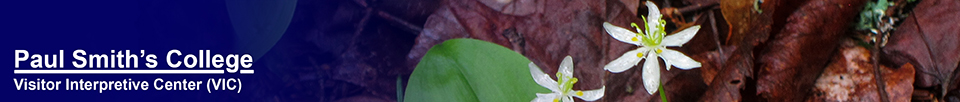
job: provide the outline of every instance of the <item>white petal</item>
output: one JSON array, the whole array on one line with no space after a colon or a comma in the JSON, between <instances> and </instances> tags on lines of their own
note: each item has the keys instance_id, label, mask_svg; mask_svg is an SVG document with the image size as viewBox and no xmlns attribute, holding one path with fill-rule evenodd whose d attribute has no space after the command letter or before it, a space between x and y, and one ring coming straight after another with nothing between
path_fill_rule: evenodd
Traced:
<instances>
[{"instance_id":1,"label":"white petal","mask_svg":"<svg viewBox=\"0 0 960 102\"><path fill-rule=\"evenodd\" d=\"M672 66L671 62L670 62L664 58L662 54L658 54L658 56L660 59L664 59L664 65L666 65L665 68L668 72L671 68L671 64ZM658 49L665 50L670 50L663 47L662 47Z\"/></svg>"},{"instance_id":2,"label":"white petal","mask_svg":"<svg viewBox=\"0 0 960 102\"><path fill-rule=\"evenodd\" d=\"M531 63L527 65L529 66L531 75L535 82L543 87L547 88L553 92L560 92L557 81L551 79L549 75L544 73L544 72L533 63L531 61Z\"/></svg>"},{"instance_id":3,"label":"white petal","mask_svg":"<svg viewBox=\"0 0 960 102\"><path fill-rule=\"evenodd\" d=\"M563 96L561 100L561 102L575 102L571 96Z\"/></svg>"},{"instance_id":4,"label":"white petal","mask_svg":"<svg viewBox=\"0 0 960 102\"><path fill-rule=\"evenodd\" d=\"M605 64L604 69L609 71L613 73L619 73L629 69L638 64L643 58L637 56L637 54L646 52L650 49L647 47L642 47L635 50L629 51L625 53L620 57L612 61L606 65Z\"/></svg>"},{"instance_id":5,"label":"white petal","mask_svg":"<svg viewBox=\"0 0 960 102\"><path fill-rule=\"evenodd\" d=\"M536 93L537 97L533 100L530 101L533 102L555 102L553 101L559 97L556 96L559 96L559 93L550 93L546 94Z\"/></svg>"},{"instance_id":6,"label":"white petal","mask_svg":"<svg viewBox=\"0 0 960 102\"><path fill-rule=\"evenodd\" d=\"M689 69L701 67L701 63L698 62L690 58L681 52L675 50L667 49L662 49L662 53L660 54L661 56L668 65L669 66L671 65L684 70L689 70Z\"/></svg>"},{"instance_id":7,"label":"white petal","mask_svg":"<svg viewBox=\"0 0 960 102\"><path fill-rule=\"evenodd\" d=\"M648 11L648 16L646 17L647 21L647 23L646 21L648 27L654 27L658 24L661 17L661 14L658 8L653 2L649 1L645 2L646 7L647 5ZM655 30L647 30L650 31L657 31Z\"/></svg>"},{"instance_id":8,"label":"white petal","mask_svg":"<svg viewBox=\"0 0 960 102\"><path fill-rule=\"evenodd\" d=\"M573 77L573 73L574 69L573 70L574 65L573 64L572 57L570 56L566 56L562 61L560 65L559 71L558 72L563 74L563 77L566 79L572 78ZM556 77L560 77L562 76L558 76Z\"/></svg>"},{"instance_id":9,"label":"white petal","mask_svg":"<svg viewBox=\"0 0 960 102\"><path fill-rule=\"evenodd\" d=\"M652 95L653 93L657 91L660 79L659 61L656 59L655 55L648 55L647 59L649 59L644 63L642 71L642 75L644 86L648 93Z\"/></svg>"},{"instance_id":10,"label":"white petal","mask_svg":"<svg viewBox=\"0 0 960 102\"><path fill-rule=\"evenodd\" d=\"M610 35L614 38L622 42L640 46L641 45L639 41L640 38L636 38L639 40L635 41L631 40L636 37L638 37L636 33L624 28L617 26L611 24L607 22L604 22L603 25L604 28L609 35Z\"/></svg>"},{"instance_id":11,"label":"white petal","mask_svg":"<svg viewBox=\"0 0 960 102\"><path fill-rule=\"evenodd\" d=\"M655 19L659 19L660 15L661 17L661 12L660 14L658 6L651 1L646 1L645 4L647 6L648 10L648 17L646 18L650 19L651 18ZM652 18L654 17L656 17L657 18Z\"/></svg>"},{"instance_id":12,"label":"white petal","mask_svg":"<svg viewBox=\"0 0 960 102\"><path fill-rule=\"evenodd\" d=\"M685 29L674 34L670 35L667 36L663 39L661 44L665 46L681 46L691 40L696 34L699 31L700 27L701 26L697 25Z\"/></svg>"},{"instance_id":13,"label":"white petal","mask_svg":"<svg viewBox=\"0 0 960 102\"><path fill-rule=\"evenodd\" d=\"M574 93L573 95L585 101L595 101L603 97L604 95L604 93L605 87L601 87L603 88L592 90L582 91L582 96L578 95Z\"/></svg>"}]
</instances>

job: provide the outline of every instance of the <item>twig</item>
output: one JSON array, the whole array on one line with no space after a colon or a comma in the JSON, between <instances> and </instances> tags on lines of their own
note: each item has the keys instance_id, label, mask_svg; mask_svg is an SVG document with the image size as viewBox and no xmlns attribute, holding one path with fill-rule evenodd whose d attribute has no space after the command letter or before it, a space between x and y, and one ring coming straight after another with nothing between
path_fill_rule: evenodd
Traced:
<instances>
[{"instance_id":1,"label":"twig","mask_svg":"<svg viewBox=\"0 0 960 102\"><path fill-rule=\"evenodd\" d=\"M664 12L664 15L671 18L671 22L678 23L682 25L687 25L686 21L683 16L683 13L691 13L705 9L709 9L719 4L716 2L708 2L710 3L700 4L695 4L693 5L680 8L667 7L660 12ZM693 19L696 20L697 16Z\"/></svg>"},{"instance_id":2,"label":"twig","mask_svg":"<svg viewBox=\"0 0 960 102\"><path fill-rule=\"evenodd\" d=\"M398 24L403 27L405 27L407 31L413 33L411 34L417 35L421 32L423 28L419 26L408 22L402 19L395 16L389 14L389 13L381 11L376 11L378 12L378 16L389 21L391 21L394 23Z\"/></svg>"},{"instance_id":3,"label":"twig","mask_svg":"<svg viewBox=\"0 0 960 102\"><path fill-rule=\"evenodd\" d=\"M376 13L377 17L384 19L384 20L392 22L400 27L405 30L411 33L412 34L417 35L421 32L423 28L422 27L417 25L395 16L383 11L379 10L378 10L374 7L370 6L368 3L363 0L353 0L354 3L361 7L366 8L366 11L364 15L363 19L361 19L360 24L361 25L356 32L354 33L358 35L362 31L363 27L366 23L366 22L369 18L370 15L374 15L371 13Z\"/></svg>"},{"instance_id":4,"label":"twig","mask_svg":"<svg viewBox=\"0 0 960 102\"><path fill-rule=\"evenodd\" d=\"M718 29L717 27L715 15L714 11L709 11L708 14L710 22L712 29L711 29L713 33L714 37L713 37L716 42L716 45L720 56L724 56L725 52L724 54L723 46L721 44L720 35L718 31L716 30ZM718 62L722 65L723 63L725 63L718 58L714 60L717 62Z\"/></svg>"},{"instance_id":5,"label":"twig","mask_svg":"<svg viewBox=\"0 0 960 102\"><path fill-rule=\"evenodd\" d=\"M714 6L716 6L720 4L716 2L707 2L709 3L695 4L681 8L677 9L679 8L668 7L665 9L664 10L666 11L660 11L663 12L668 16L672 16L679 15L686 13L690 13L704 9L711 8Z\"/></svg>"},{"instance_id":6,"label":"twig","mask_svg":"<svg viewBox=\"0 0 960 102\"><path fill-rule=\"evenodd\" d=\"M889 102L888 95L887 97L888 94L885 89L886 88L884 78L880 75L883 74L880 67L878 58L879 50L879 48L882 46L879 44L874 44L874 46L875 47L871 48L871 61L873 65L874 69L874 79L877 80L876 83L880 95L881 102Z\"/></svg>"}]
</instances>

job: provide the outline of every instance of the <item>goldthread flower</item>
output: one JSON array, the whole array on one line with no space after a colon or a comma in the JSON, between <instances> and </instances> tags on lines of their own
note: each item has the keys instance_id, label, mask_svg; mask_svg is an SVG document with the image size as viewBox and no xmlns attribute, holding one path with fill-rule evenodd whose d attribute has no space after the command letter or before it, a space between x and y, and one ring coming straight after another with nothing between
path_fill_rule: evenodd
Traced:
<instances>
[{"instance_id":1,"label":"goldthread flower","mask_svg":"<svg viewBox=\"0 0 960 102\"><path fill-rule=\"evenodd\" d=\"M579 80L573 77L573 62L571 56L566 56L562 61L556 76L557 80L551 79L549 75L544 73L543 71L532 62L528 65L530 69L531 74L535 82L544 87L552 91L552 93L537 93L537 98L536 98L530 102L574 102L572 97L576 97L586 101L594 101L599 99L603 96L605 87L599 89L583 91L579 90L572 90L573 85Z\"/></svg>"},{"instance_id":2,"label":"goldthread flower","mask_svg":"<svg viewBox=\"0 0 960 102\"><path fill-rule=\"evenodd\" d=\"M695 36L700 27L699 25L693 26L680 31L674 34L667 36L664 30L665 21L661 19L661 15L656 5L649 1L645 3L649 10L648 16L644 17L645 21L644 27L647 28L645 32L639 28L635 22L631 24L637 31L642 33L636 33L624 28L616 26L607 22L603 22L603 26L607 33L619 41L635 45L640 47L632 51L628 51L620 57L612 61L608 64L604 66L604 69L614 73L619 73L631 68L639 63L642 59L647 59L643 65L642 76L645 88L650 95L656 92L659 86L660 76L659 61L657 57L664 59L667 70L671 69L671 66L686 70L701 67L700 63L690 58L679 51L668 49L665 47L680 47Z\"/></svg>"}]
</instances>

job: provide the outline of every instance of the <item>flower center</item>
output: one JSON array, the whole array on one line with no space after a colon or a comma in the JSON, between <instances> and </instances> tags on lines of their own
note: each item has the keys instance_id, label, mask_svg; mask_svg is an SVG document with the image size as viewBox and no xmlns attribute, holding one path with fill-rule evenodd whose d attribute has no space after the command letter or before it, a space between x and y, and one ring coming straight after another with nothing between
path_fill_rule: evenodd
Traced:
<instances>
[{"instance_id":1,"label":"flower center","mask_svg":"<svg viewBox=\"0 0 960 102\"><path fill-rule=\"evenodd\" d=\"M571 77L567 77L562 74L564 73L557 73L558 80L559 82L559 86L561 93L561 94L565 94L571 91L572 91L572 87L578 80L578 78Z\"/></svg>"},{"instance_id":2,"label":"flower center","mask_svg":"<svg viewBox=\"0 0 960 102\"><path fill-rule=\"evenodd\" d=\"M664 30L666 22L664 20L660 19L656 19L657 22L645 22L647 21L644 15L642 17L644 20L644 26L647 30L645 32L640 30L638 26L634 23L632 23L632 26L636 28L638 32L642 32L637 34L637 36L644 36L641 38L644 45L645 46L659 46L666 33ZM649 23L653 23L653 26L649 25Z\"/></svg>"}]
</instances>

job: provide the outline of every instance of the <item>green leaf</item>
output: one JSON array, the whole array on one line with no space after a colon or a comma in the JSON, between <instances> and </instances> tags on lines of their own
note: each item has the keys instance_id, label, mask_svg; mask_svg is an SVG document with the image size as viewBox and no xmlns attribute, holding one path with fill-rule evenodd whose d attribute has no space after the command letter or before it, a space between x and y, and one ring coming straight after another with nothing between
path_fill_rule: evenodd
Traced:
<instances>
[{"instance_id":1,"label":"green leaf","mask_svg":"<svg viewBox=\"0 0 960 102\"><path fill-rule=\"evenodd\" d=\"M480 101L487 102L521 102L530 101L536 97L535 93L549 93L549 90L538 85L532 78L527 65L530 61L523 56L511 50L499 45L493 43L471 39L452 39L436 45L427 52L411 75L407 87L403 100L407 102L476 102Z\"/></svg>"}]
</instances>

